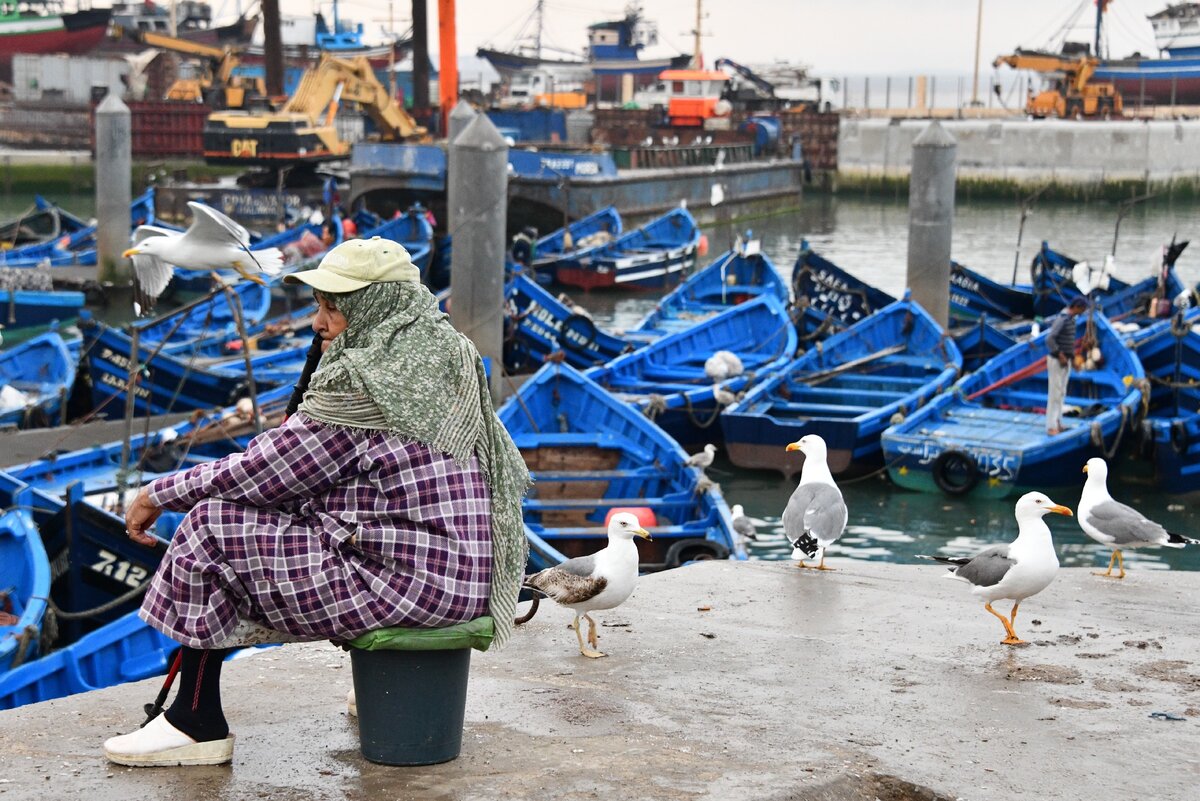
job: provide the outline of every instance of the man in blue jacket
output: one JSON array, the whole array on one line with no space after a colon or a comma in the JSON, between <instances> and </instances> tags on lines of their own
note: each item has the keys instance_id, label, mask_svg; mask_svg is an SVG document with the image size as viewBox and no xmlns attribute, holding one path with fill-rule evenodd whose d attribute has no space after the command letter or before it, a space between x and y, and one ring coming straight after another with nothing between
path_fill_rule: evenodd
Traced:
<instances>
[{"instance_id":1,"label":"man in blue jacket","mask_svg":"<svg viewBox=\"0 0 1200 801\"><path fill-rule=\"evenodd\" d=\"M1062 411L1075 349L1076 316L1088 309L1088 302L1082 295L1074 298L1066 308L1053 322L1048 332L1046 341L1049 353L1047 361L1048 395L1046 410L1047 433L1052 436L1062 433Z\"/></svg>"}]
</instances>

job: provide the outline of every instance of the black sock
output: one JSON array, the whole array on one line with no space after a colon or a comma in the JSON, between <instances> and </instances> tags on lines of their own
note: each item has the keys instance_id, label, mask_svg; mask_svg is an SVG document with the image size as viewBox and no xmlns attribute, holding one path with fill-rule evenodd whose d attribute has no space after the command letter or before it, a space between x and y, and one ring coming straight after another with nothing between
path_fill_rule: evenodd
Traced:
<instances>
[{"instance_id":1,"label":"black sock","mask_svg":"<svg viewBox=\"0 0 1200 801\"><path fill-rule=\"evenodd\" d=\"M172 725L198 742L221 740L228 736L229 729L221 707L219 683L221 667L225 656L233 649L195 649L183 646L179 682L179 689L174 701L164 714Z\"/></svg>"}]
</instances>

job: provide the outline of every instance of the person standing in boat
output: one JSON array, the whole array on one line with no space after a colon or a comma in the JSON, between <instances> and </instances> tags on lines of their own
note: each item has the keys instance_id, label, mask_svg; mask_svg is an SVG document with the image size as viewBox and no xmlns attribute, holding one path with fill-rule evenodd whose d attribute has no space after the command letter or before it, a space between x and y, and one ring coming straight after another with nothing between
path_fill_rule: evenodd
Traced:
<instances>
[{"instance_id":1,"label":"person standing in boat","mask_svg":"<svg viewBox=\"0 0 1200 801\"><path fill-rule=\"evenodd\" d=\"M330 343L297 411L282 426L253 438L245 451L156 480L141 490L125 515L129 537L148 546L156 542L149 532L163 509L187 511L150 585L139 614L147 623L183 645L179 693L168 709L139 730L105 741L105 756L122 765L220 764L231 760L234 742L221 706L219 684L222 661L232 647L261 642L333 639L341 642L389 626L440 627L492 614L498 643L509 637L527 553L520 503L530 479L522 458L493 411L481 360L472 343L452 328L401 245L377 238L344 242L326 255L317 269L288 276L313 288L321 307L312 328Z\"/></svg>"},{"instance_id":2,"label":"person standing in boat","mask_svg":"<svg viewBox=\"0 0 1200 801\"><path fill-rule=\"evenodd\" d=\"M1088 309L1088 302L1083 296L1076 296L1052 324L1048 332L1046 341L1049 353L1047 360L1048 394L1046 409L1046 426L1047 434L1053 436L1063 432L1062 414L1075 348L1076 316Z\"/></svg>"}]
</instances>

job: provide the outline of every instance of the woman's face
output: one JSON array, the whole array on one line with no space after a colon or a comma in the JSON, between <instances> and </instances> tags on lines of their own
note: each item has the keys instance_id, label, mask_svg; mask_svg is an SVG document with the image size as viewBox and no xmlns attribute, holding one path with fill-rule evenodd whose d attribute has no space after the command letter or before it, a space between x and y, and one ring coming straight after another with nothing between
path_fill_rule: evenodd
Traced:
<instances>
[{"instance_id":1,"label":"woman's face","mask_svg":"<svg viewBox=\"0 0 1200 801\"><path fill-rule=\"evenodd\" d=\"M329 298L322 294L318 294L317 298L319 306L318 311L312 323L312 329L322 337L327 344L345 330L348 324L346 318L336 307Z\"/></svg>"}]
</instances>

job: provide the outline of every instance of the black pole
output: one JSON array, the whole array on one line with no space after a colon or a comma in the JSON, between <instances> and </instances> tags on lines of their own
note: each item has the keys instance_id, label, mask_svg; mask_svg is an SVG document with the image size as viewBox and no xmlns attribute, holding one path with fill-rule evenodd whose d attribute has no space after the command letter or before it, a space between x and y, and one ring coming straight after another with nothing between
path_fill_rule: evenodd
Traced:
<instances>
[{"instance_id":1,"label":"black pole","mask_svg":"<svg viewBox=\"0 0 1200 801\"><path fill-rule=\"evenodd\" d=\"M306 356L306 360L300 377L295 387L285 411L285 417L289 417L296 412L301 403L310 383L311 377L317 368L322 355L322 347L324 340L318 332L314 336Z\"/></svg>"},{"instance_id":2,"label":"black pole","mask_svg":"<svg viewBox=\"0 0 1200 801\"><path fill-rule=\"evenodd\" d=\"M262 0L261 4L264 35L265 79L268 96L278 97L284 94L284 75L283 52L280 27L280 15L279 0Z\"/></svg>"},{"instance_id":3,"label":"black pole","mask_svg":"<svg viewBox=\"0 0 1200 801\"><path fill-rule=\"evenodd\" d=\"M429 86L429 62L427 9L426 0L412 0L413 54L413 108L419 120L430 110Z\"/></svg>"}]
</instances>

